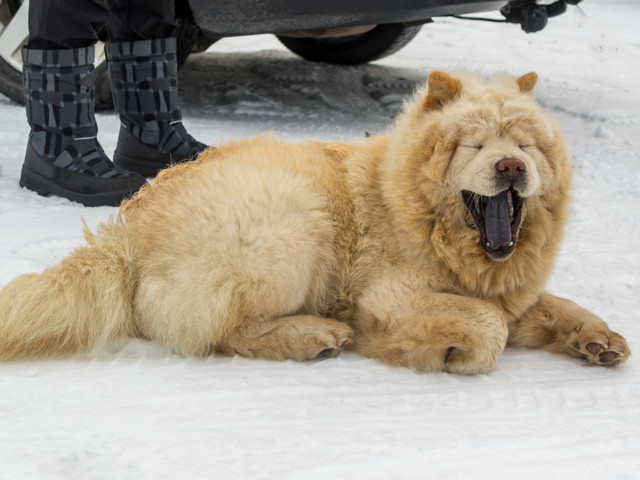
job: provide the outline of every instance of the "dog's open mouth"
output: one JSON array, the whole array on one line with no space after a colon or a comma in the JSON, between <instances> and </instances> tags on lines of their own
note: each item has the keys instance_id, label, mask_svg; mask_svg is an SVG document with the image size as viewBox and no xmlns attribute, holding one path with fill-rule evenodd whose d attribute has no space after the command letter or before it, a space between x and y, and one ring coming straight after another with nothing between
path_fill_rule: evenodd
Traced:
<instances>
[{"instance_id":1,"label":"dog's open mouth","mask_svg":"<svg viewBox=\"0 0 640 480\"><path fill-rule=\"evenodd\" d=\"M487 253L494 259L503 259L507 257L514 251L519 227L521 223L523 200L512 187L492 197L487 197L468 191L462 192L464 202L472 216L479 232L481 244Z\"/></svg>"}]
</instances>

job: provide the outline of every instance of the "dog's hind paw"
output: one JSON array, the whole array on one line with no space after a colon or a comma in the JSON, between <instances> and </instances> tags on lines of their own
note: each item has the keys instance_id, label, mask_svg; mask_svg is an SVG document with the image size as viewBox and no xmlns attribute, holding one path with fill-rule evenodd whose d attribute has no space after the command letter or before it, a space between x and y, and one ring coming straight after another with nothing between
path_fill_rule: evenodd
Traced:
<instances>
[{"instance_id":1,"label":"dog's hind paw","mask_svg":"<svg viewBox=\"0 0 640 480\"><path fill-rule=\"evenodd\" d=\"M285 360L290 359L300 361L311 360L317 358L333 358L340 354L345 347L352 342L353 330L345 324L334 319L317 317L310 315L297 315L277 318L269 322L256 322L252 325L246 325L236 331L226 340L226 344L219 347L217 352L233 355L239 355L250 358L259 358L275 360Z\"/></svg>"},{"instance_id":2,"label":"dog's hind paw","mask_svg":"<svg viewBox=\"0 0 640 480\"><path fill-rule=\"evenodd\" d=\"M324 325L319 328L315 328L307 333L304 338L296 348L292 348L295 352L293 358L300 360L309 360L317 358L332 358L336 357L343 351L346 346L352 342L353 332L351 328L338 322Z\"/></svg>"}]
</instances>

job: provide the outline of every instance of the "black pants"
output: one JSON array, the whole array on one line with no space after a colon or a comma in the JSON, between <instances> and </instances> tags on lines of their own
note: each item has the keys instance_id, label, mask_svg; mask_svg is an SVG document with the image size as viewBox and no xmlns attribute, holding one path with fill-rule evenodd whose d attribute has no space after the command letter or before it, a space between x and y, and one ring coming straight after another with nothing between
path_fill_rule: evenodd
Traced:
<instances>
[{"instance_id":1,"label":"black pants","mask_svg":"<svg viewBox=\"0 0 640 480\"><path fill-rule=\"evenodd\" d=\"M106 30L109 40L116 42L163 38L173 36L175 19L175 0L31 0L29 6L29 39L28 48L39 49L69 49L86 47L95 44L101 31Z\"/></svg>"}]
</instances>

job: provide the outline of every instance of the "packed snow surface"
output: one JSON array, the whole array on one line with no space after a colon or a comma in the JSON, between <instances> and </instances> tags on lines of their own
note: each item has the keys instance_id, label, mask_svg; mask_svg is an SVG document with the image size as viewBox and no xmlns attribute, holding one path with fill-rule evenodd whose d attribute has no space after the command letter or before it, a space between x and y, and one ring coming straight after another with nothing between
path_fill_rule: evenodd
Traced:
<instances>
[{"instance_id":1,"label":"packed snow surface","mask_svg":"<svg viewBox=\"0 0 640 480\"><path fill-rule=\"evenodd\" d=\"M221 357L198 360L183 358L147 342L133 341L91 355L72 359L0 364L0 479L420 479L424 478L525 479L640 479L640 367L635 357L619 369L587 368L579 361L540 351L507 349L492 373L478 376L421 375L349 353L334 359L304 363L259 361ZM342 67L312 64L293 56L269 36L222 40L205 53L190 58L180 75L184 123L197 138L212 144L269 130L288 138L359 139L369 132L383 131L401 107L402 99L433 70L474 70L486 76L504 72L520 75L533 70L541 75L535 97L557 116L566 134L575 164L575 199L566 235L548 290L595 311L626 338L636 353L640 347L639 309L640 277L640 12L635 1L586 0L580 7L552 20L543 32L527 35L518 26L442 19L425 26L414 41L396 55L368 66ZM116 208L87 208L59 198L44 198L17 186L28 131L24 108L0 97L0 287L22 273L43 271L82 243L82 218L92 229L116 212ZM119 122L114 113L98 114L101 141L108 153L114 149Z\"/></svg>"}]
</instances>

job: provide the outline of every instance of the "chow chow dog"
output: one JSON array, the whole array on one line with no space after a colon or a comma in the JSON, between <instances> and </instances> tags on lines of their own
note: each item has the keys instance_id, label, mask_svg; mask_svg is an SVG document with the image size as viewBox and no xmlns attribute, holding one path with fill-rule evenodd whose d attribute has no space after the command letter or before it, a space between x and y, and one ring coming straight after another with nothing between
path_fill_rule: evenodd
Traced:
<instances>
[{"instance_id":1,"label":"chow chow dog","mask_svg":"<svg viewBox=\"0 0 640 480\"><path fill-rule=\"evenodd\" d=\"M197 160L168 168L121 207L116 217L93 233L84 228L88 244L42 274L25 274L7 285L0 294L0 359L20 359L88 351L121 337L137 337L159 342L181 355L220 354L279 360L333 357L346 347L391 364L425 372L483 373L492 369L507 344L544 349L584 359L591 365L618 366L631 355L626 341L595 315L568 300L555 297L544 290L555 259L567 217L572 168L558 124L534 100L535 73L484 82L474 77L434 71L386 134L352 142L288 142L268 136L225 143L202 153Z\"/></svg>"}]
</instances>

